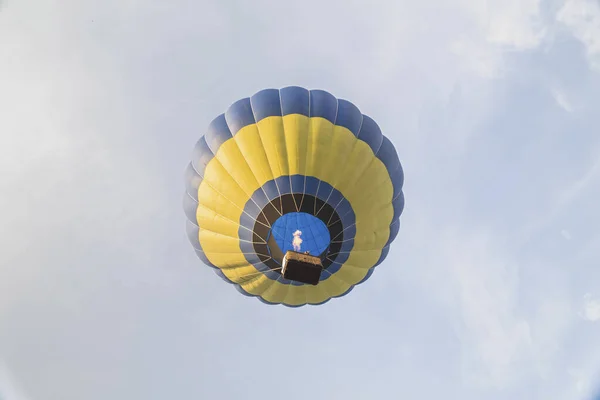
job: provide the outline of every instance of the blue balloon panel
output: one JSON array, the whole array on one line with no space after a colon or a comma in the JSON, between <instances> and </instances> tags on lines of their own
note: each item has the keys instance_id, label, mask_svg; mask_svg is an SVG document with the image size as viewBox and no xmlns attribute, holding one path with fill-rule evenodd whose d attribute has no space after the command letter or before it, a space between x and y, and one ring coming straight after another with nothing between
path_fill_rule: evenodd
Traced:
<instances>
[{"instance_id":1,"label":"blue balloon panel","mask_svg":"<svg viewBox=\"0 0 600 400\"><path fill-rule=\"evenodd\" d=\"M275 238L276 242L283 253L294 249L293 243L295 238L294 233L299 230L302 235L297 235L302 241L300 244L300 252L308 251L312 255L318 255L325 251L329 245L331 239L326 225L318 218L306 213L300 212L293 212L284 215L275 221L271 229L271 233Z\"/></svg>"}]
</instances>

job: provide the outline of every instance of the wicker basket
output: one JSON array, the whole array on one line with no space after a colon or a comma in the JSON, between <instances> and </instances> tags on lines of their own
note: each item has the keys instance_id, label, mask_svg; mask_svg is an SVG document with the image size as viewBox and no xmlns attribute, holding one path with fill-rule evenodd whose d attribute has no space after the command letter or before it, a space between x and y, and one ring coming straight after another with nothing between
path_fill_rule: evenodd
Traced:
<instances>
[{"instance_id":1,"label":"wicker basket","mask_svg":"<svg viewBox=\"0 0 600 400\"><path fill-rule=\"evenodd\" d=\"M302 253L291 251L287 251L282 262L282 274L285 279L291 280L307 284L316 285L319 283L321 274L323 269L320 258L306 253Z\"/></svg>"}]
</instances>

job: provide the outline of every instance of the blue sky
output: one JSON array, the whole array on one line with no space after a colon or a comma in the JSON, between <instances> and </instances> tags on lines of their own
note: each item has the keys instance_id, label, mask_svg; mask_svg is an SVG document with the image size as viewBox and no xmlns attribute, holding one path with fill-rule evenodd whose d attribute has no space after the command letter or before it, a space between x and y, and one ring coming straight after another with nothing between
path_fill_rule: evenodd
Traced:
<instances>
[{"instance_id":1,"label":"blue sky","mask_svg":"<svg viewBox=\"0 0 600 400\"><path fill-rule=\"evenodd\" d=\"M402 398L592 400L600 387L600 213L597 200L600 196L600 4L592 0L388 1L156 1L3 0L0 10L0 207L2 211L0 267L0 400L239 399L262 400ZM268 306L237 293L198 261L185 235L182 176L194 144L212 118L234 101L264 88L289 85L326 89L338 97L349 99L374 119L395 144L404 165L406 205L399 234L384 264L350 295L321 306L296 309ZM300 373L312 383L302 386L287 379Z\"/></svg>"}]
</instances>

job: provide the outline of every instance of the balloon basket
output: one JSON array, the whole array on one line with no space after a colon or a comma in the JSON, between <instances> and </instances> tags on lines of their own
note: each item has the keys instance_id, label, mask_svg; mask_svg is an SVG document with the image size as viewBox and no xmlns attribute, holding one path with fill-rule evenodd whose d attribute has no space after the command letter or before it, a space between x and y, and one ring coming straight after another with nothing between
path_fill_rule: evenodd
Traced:
<instances>
[{"instance_id":1,"label":"balloon basket","mask_svg":"<svg viewBox=\"0 0 600 400\"><path fill-rule=\"evenodd\" d=\"M321 274L323 270L320 258L306 253L301 253L293 251L287 251L282 261L282 274L283 278L290 280L312 285L316 285L319 283Z\"/></svg>"}]
</instances>

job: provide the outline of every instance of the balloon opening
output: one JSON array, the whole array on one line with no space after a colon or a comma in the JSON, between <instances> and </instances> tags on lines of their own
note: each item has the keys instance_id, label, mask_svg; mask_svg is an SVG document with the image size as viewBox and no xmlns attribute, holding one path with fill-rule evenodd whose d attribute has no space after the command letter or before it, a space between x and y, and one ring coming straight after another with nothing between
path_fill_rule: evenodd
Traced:
<instances>
[{"instance_id":1,"label":"balloon opening","mask_svg":"<svg viewBox=\"0 0 600 400\"><path fill-rule=\"evenodd\" d=\"M270 235L274 238L279 249L268 249L273 253L287 253L287 251L306 252L314 256L319 256L326 251L330 244L331 239L329 231L325 223L318 218L303 212L291 212L279 217L271 227Z\"/></svg>"}]
</instances>

